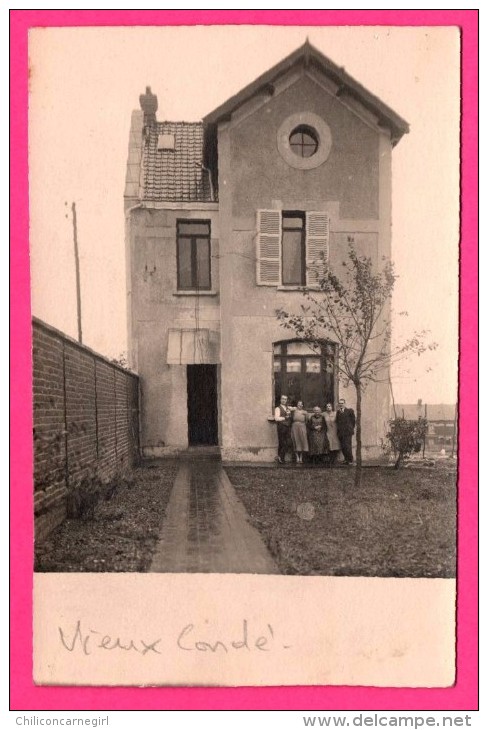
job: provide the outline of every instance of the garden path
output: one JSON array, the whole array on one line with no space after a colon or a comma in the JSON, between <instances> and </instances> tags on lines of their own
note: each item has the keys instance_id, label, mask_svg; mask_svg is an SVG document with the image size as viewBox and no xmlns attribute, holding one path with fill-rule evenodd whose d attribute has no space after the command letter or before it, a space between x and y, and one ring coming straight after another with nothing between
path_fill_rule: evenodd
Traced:
<instances>
[{"instance_id":1,"label":"garden path","mask_svg":"<svg viewBox=\"0 0 488 730\"><path fill-rule=\"evenodd\" d=\"M149 572L229 573L245 573L278 574L279 570L256 529L249 524L247 513L219 461L200 459L182 460L176 477L165 515L158 543Z\"/></svg>"}]
</instances>

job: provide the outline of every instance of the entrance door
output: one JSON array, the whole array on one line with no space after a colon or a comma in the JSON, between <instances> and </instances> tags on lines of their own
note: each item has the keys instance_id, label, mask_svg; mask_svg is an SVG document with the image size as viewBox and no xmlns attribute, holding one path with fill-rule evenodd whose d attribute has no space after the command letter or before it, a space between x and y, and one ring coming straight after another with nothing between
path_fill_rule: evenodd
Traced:
<instances>
[{"instance_id":1,"label":"entrance door","mask_svg":"<svg viewBox=\"0 0 488 730\"><path fill-rule=\"evenodd\" d=\"M187 365L188 418L188 437L190 446L203 445L218 445L217 396L217 365Z\"/></svg>"}]
</instances>

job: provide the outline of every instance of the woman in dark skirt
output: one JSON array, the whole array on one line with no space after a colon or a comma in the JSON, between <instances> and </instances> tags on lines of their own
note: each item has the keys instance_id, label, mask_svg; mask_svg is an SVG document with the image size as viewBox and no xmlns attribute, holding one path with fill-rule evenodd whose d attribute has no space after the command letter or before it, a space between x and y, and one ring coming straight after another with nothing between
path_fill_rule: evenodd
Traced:
<instances>
[{"instance_id":1,"label":"woman in dark skirt","mask_svg":"<svg viewBox=\"0 0 488 730\"><path fill-rule=\"evenodd\" d=\"M325 454L328 454L329 448L326 423L319 406L313 407L313 412L308 421L308 434L309 452L312 462L316 463L322 460Z\"/></svg>"}]
</instances>

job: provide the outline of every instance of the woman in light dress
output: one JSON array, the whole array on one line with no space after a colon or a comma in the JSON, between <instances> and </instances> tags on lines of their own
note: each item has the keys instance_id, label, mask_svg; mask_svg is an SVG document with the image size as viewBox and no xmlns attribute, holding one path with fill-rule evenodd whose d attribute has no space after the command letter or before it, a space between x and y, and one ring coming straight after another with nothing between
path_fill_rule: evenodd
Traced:
<instances>
[{"instance_id":1,"label":"woman in light dress","mask_svg":"<svg viewBox=\"0 0 488 730\"><path fill-rule=\"evenodd\" d=\"M296 457L296 464L303 464L303 452L308 453L309 449L306 424L308 416L308 412L304 409L302 401L298 401L296 408L293 409L291 432L291 436Z\"/></svg>"},{"instance_id":2,"label":"woman in light dress","mask_svg":"<svg viewBox=\"0 0 488 730\"><path fill-rule=\"evenodd\" d=\"M336 414L331 403L327 403L325 412L323 414L327 427L327 435L329 443L329 462L331 465L335 464L340 448L340 444L337 433Z\"/></svg>"}]
</instances>

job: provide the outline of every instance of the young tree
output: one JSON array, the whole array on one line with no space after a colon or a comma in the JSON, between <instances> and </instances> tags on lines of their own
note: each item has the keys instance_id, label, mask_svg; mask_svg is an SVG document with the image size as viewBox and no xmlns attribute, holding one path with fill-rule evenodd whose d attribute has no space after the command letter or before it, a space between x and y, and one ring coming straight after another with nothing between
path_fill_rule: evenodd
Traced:
<instances>
[{"instance_id":1,"label":"young tree","mask_svg":"<svg viewBox=\"0 0 488 730\"><path fill-rule=\"evenodd\" d=\"M406 458L412 453L420 451L422 444L424 441L427 433L428 425L427 419L420 417L416 420L407 420L403 418L390 419L390 429L386 436L391 445L396 456L395 469L399 469Z\"/></svg>"},{"instance_id":2,"label":"young tree","mask_svg":"<svg viewBox=\"0 0 488 730\"><path fill-rule=\"evenodd\" d=\"M306 300L299 314L278 310L276 315L282 326L293 331L298 337L310 341L313 347L328 337L338 344L338 370L340 378L345 385L353 383L356 394L356 484L360 484L362 461L362 396L369 383L386 380L390 366L411 354L419 355L428 349L436 349L436 343L425 343L426 331L418 332L401 344L391 344L391 302L396 278L393 263L384 256L382 269L375 271L371 258L359 255L350 243L347 260L342 265L343 269L340 278L320 261L315 264L318 282L317 291L305 290L303 294Z\"/></svg>"}]
</instances>

